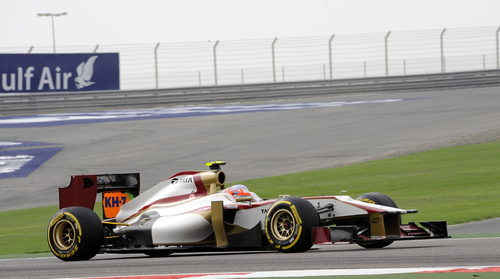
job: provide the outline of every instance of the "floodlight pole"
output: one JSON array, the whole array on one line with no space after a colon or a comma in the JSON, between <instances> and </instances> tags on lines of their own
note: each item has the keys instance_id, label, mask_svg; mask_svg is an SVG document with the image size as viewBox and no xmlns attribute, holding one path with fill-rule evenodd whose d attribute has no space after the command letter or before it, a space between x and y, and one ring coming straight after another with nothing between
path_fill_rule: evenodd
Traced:
<instances>
[{"instance_id":1,"label":"floodlight pole","mask_svg":"<svg viewBox=\"0 0 500 279\"><path fill-rule=\"evenodd\" d=\"M53 49L53 53L56 54L56 50L55 35L55 30L54 17L64 16L67 15L67 12L64 12L60 13L38 13L37 15L41 17L46 16L51 17L52 33Z\"/></svg>"}]
</instances>

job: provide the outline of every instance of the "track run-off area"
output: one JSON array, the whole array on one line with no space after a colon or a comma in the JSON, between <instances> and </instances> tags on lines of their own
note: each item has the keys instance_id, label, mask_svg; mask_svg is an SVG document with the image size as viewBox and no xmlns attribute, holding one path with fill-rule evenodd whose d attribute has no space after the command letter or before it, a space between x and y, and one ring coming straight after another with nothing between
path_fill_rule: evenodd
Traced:
<instances>
[{"instance_id":1,"label":"track run-off area","mask_svg":"<svg viewBox=\"0 0 500 279\"><path fill-rule=\"evenodd\" d=\"M2 186L0 190L0 210L18 209L57 204L57 188L67 186L71 175L130 172L141 172L141 189L145 190L178 171L203 168L204 161L223 160L229 162L225 169L229 183L242 180L337 166L446 146L480 142L500 138L500 96L498 87L408 92L344 94L318 98L288 99L262 103L237 103L205 106L144 109L136 111L124 108L120 115L115 111L98 115L94 112L82 119L79 111L79 117L58 114L0 118L0 141L12 144L0 146L0 157L21 159L17 167L21 175L4 174L0 179ZM31 162L23 162L20 156L34 156ZM341 189L332 189L332 194L338 194ZM27 124L26 118L38 119ZM1 163L5 168L9 164L5 160ZM17 147L11 143L26 143ZM22 164L27 165L28 170L22 170ZM17 126L6 126L15 122Z\"/></svg>"},{"instance_id":2,"label":"track run-off area","mask_svg":"<svg viewBox=\"0 0 500 279\"><path fill-rule=\"evenodd\" d=\"M203 168L203 161L224 160L229 163L224 167L229 183L246 179L338 166L447 146L483 142L500 138L500 87L451 90L384 92L351 94L281 100L262 103L239 103L204 106L204 113L193 112L193 107L155 108L154 111L182 110L189 111L186 115L177 117L156 116L143 118L134 117L93 121L80 119L52 125L33 125L19 124L19 118L3 116L0 120L17 119L18 126L0 125L1 157L42 154L44 159L19 176L0 178L0 211L57 204L57 188L67 186L71 175L80 174L127 172L140 172L142 190L178 171ZM315 246L313 250L297 254L284 254L271 251L224 252L218 253L178 253L165 258L150 258L140 254L120 255L99 255L91 261L66 263L53 257L0 260L0 278L80 278L112 276L299 270L336 269L499 266L500 260L500 238L447 239L418 241L401 241L383 249L366 250L356 245ZM206 108L218 108L245 107L239 112L206 113ZM341 189L332 189L332 194L338 194ZM43 117L58 117L55 113ZM18 168L29 164L20 162Z\"/></svg>"},{"instance_id":3,"label":"track run-off area","mask_svg":"<svg viewBox=\"0 0 500 279\"><path fill-rule=\"evenodd\" d=\"M54 257L0 260L0 270L3 278L73 278L114 277L135 276L131 278L149 278L142 275L205 274L238 273L273 272L275 276L281 273L281 277L288 277L287 272L293 272L295 276L302 275L302 277L316 275L306 270L323 270L331 275L345 275L346 270L357 270L357 274L373 272L375 268L382 274L394 273L394 269L402 273L448 268L453 269L468 267L498 267L500 260L499 250L500 238L474 238L472 239L451 239L396 242L386 248L369 250L360 247L354 244L318 245L304 253L281 253L273 251L215 252L175 253L167 257L153 258L140 254L119 255L115 254L99 255L90 261L74 262L64 262ZM219 278L231 278L238 277L234 274ZM160 278L173 278L171 277L156 277Z\"/></svg>"}]
</instances>

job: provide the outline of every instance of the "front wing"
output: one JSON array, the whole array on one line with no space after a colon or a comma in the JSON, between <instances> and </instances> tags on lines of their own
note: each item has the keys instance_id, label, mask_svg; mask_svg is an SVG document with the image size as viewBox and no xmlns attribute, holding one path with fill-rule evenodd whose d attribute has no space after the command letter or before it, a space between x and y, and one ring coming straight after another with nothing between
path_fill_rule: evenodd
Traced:
<instances>
[{"instance_id":1,"label":"front wing","mask_svg":"<svg viewBox=\"0 0 500 279\"><path fill-rule=\"evenodd\" d=\"M449 238L446 221L430 221L428 222L421 222L418 224L414 222L410 222L406 224L399 225L399 229L396 233L392 233L381 235L373 235L367 234L368 228L361 226L352 225L344 226L322 227L314 228L314 244L332 244L337 242L358 243L370 243L383 241L413 240L439 238Z\"/></svg>"}]
</instances>

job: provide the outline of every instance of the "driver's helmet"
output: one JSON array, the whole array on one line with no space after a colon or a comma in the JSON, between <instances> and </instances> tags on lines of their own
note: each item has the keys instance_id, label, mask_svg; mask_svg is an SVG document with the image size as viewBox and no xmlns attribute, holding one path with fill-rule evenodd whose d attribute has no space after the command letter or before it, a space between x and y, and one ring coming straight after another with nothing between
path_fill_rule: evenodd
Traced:
<instances>
[{"instance_id":1,"label":"driver's helmet","mask_svg":"<svg viewBox=\"0 0 500 279\"><path fill-rule=\"evenodd\" d=\"M228 193L234 196L234 197L239 196L251 196L251 194L246 186L241 184L238 184L234 185L225 189L224 192Z\"/></svg>"}]
</instances>

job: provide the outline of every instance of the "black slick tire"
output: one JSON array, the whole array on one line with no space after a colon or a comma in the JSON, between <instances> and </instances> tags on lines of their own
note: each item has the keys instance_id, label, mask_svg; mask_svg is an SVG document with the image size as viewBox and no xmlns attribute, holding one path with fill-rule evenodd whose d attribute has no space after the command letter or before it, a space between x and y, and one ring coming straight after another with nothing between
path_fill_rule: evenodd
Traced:
<instances>
[{"instance_id":1,"label":"black slick tire","mask_svg":"<svg viewBox=\"0 0 500 279\"><path fill-rule=\"evenodd\" d=\"M271 207L266 215L265 224L265 234L271 246L283 252L303 252L309 250L313 244L312 233L312 228L319 225L319 217L313 205L305 199L298 197L288 197L277 201Z\"/></svg>"},{"instance_id":2,"label":"black slick tire","mask_svg":"<svg viewBox=\"0 0 500 279\"><path fill-rule=\"evenodd\" d=\"M372 193L367 193L360 196L355 199L360 200L369 203L387 206L394 207L398 208L397 207L397 206L393 199L387 195L382 193L374 192L370 192Z\"/></svg>"},{"instance_id":3,"label":"black slick tire","mask_svg":"<svg viewBox=\"0 0 500 279\"><path fill-rule=\"evenodd\" d=\"M398 207L392 198L385 194L377 192L370 192L372 193L367 193L360 196L355 199L368 203L382 205L392 207ZM370 249L381 248L385 247L393 243L393 241L375 241L373 242L357 242L358 245L364 248Z\"/></svg>"},{"instance_id":4,"label":"black slick tire","mask_svg":"<svg viewBox=\"0 0 500 279\"><path fill-rule=\"evenodd\" d=\"M99 251L104 239L104 230L100 219L95 212L87 208L81 207L68 207L60 210L52 217L49 223L47 232L48 244L51 251L57 258L66 261L70 261L87 260L93 258Z\"/></svg>"}]
</instances>

